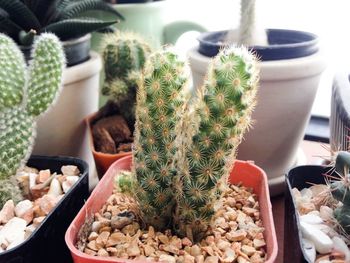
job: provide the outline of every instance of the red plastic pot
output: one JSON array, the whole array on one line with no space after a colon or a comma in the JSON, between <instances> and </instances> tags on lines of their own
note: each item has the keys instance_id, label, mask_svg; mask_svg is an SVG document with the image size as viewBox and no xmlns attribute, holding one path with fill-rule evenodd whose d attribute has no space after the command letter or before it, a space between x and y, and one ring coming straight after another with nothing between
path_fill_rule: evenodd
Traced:
<instances>
[{"instance_id":1,"label":"red plastic pot","mask_svg":"<svg viewBox=\"0 0 350 263\"><path fill-rule=\"evenodd\" d=\"M78 250L75 246L78 231L85 221L86 215L98 212L105 203L110 195L112 194L115 175L121 170L129 170L132 162L132 157L128 156L117 161L110 167L85 204L71 224L66 233L65 239L67 245L70 250L75 263L97 263L118 262L123 263L127 262L140 263L147 263L142 261L119 259L104 257L96 257L88 255ZM267 263L273 263L276 259L278 248L276 234L273 219L266 174L261 168L248 161L236 161L235 165L230 175L229 179L230 183L237 183L242 182L245 186L253 188L259 199L261 216L265 228L264 235L267 246Z\"/></svg>"},{"instance_id":2,"label":"red plastic pot","mask_svg":"<svg viewBox=\"0 0 350 263\"><path fill-rule=\"evenodd\" d=\"M97 172L99 179L101 179L111 165L116 161L126 156L130 156L132 152L126 152L114 154L109 154L96 151L95 148L92 133L92 125L96 119L97 113L98 112L96 112L86 118L85 121L88 128L88 130L90 146L95 163Z\"/></svg>"}]
</instances>

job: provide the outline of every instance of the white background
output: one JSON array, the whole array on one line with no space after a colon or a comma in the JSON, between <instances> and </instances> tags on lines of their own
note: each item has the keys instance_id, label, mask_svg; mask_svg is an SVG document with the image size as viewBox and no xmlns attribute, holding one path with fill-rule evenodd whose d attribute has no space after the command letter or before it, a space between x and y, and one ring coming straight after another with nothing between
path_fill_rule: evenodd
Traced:
<instances>
[{"instance_id":1,"label":"white background","mask_svg":"<svg viewBox=\"0 0 350 263\"><path fill-rule=\"evenodd\" d=\"M261 26L265 28L283 28L308 31L317 34L320 38L322 50L327 61L328 66L321 80L319 89L313 109L313 114L321 116L329 116L330 110L331 83L334 73L341 70L350 72L350 0L257 0L257 10L258 21ZM190 20L201 24L210 30L220 30L233 28L238 26L240 12L240 0L167 0L169 5L166 17L166 21L183 20ZM179 44L181 48L185 50L196 42L194 32L180 39Z\"/></svg>"}]
</instances>

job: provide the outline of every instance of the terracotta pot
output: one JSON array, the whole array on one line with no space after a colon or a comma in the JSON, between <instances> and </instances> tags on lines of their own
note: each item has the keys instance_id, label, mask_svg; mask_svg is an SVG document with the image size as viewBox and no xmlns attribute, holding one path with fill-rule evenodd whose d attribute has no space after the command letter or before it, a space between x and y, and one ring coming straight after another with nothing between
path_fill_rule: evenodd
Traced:
<instances>
[{"instance_id":1,"label":"terracotta pot","mask_svg":"<svg viewBox=\"0 0 350 263\"><path fill-rule=\"evenodd\" d=\"M89 142L93 157L95 161L96 168L99 179L101 179L111 165L116 161L126 156L130 156L132 152L126 152L115 154L109 154L96 151L95 148L92 133L92 125L95 120L96 120L97 112L95 112L87 117L85 120L88 130L88 132Z\"/></svg>"},{"instance_id":2,"label":"terracotta pot","mask_svg":"<svg viewBox=\"0 0 350 263\"><path fill-rule=\"evenodd\" d=\"M78 250L75 246L77 234L82 225L85 221L87 211L91 214L99 211L112 193L114 184L114 176L121 170L129 170L132 162L132 157L128 156L117 161L109 168L107 172L93 192L68 229L65 237L67 246L70 250L75 263L91 263L124 262L143 262L141 261L136 261L103 257L96 257L88 255ZM261 217L265 228L264 236L267 244L267 263L273 263L276 259L278 247L277 242L275 229L272 215L272 211L266 174L261 168L248 161L236 161L235 165L232 171L229 179L230 183L235 183L242 182L245 186L253 188L254 192L258 195L260 206Z\"/></svg>"}]
</instances>

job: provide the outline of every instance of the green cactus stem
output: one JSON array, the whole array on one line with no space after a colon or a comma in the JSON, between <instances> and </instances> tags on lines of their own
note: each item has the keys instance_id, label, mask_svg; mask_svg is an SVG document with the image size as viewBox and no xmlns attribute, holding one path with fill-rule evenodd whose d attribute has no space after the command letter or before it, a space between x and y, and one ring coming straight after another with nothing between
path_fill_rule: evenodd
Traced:
<instances>
[{"instance_id":1,"label":"green cactus stem","mask_svg":"<svg viewBox=\"0 0 350 263\"><path fill-rule=\"evenodd\" d=\"M120 112L130 125L133 126L135 122L135 111L136 91L137 83L140 77L141 72L147 59L151 52L151 49L147 42L139 36L130 32L115 32L115 33L107 35L102 39L102 56L104 61L105 81L102 90L102 94L108 96L118 107Z\"/></svg>"},{"instance_id":2,"label":"green cactus stem","mask_svg":"<svg viewBox=\"0 0 350 263\"><path fill-rule=\"evenodd\" d=\"M336 208L334 211L334 216L338 222L347 234L350 235L350 176L349 172L350 164L350 153L345 151L341 151L337 153L335 164L335 168L336 172L340 175L341 180L337 181L330 182L330 187L333 198L344 203L341 207Z\"/></svg>"},{"instance_id":3,"label":"green cactus stem","mask_svg":"<svg viewBox=\"0 0 350 263\"><path fill-rule=\"evenodd\" d=\"M35 42L32 55L33 59L27 69L23 56L16 44L6 35L0 34L0 181L0 185L3 186L0 190L0 195L5 196L10 184L8 179L15 174L17 170L25 164L31 153L33 147L35 136L35 120L38 115L45 113L56 98L61 84L63 68L65 64L65 60L62 45L56 36L44 33L40 35ZM14 189L17 187L15 183L13 185Z\"/></svg>"},{"instance_id":4,"label":"green cactus stem","mask_svg":"<svg viewBox=\"0 0 350 263\"><path fill-rule=\"evenodd\" d=\"M188 165L183 166L179 163L178 169L182 175L183 189L180 193L176 218L178 231L182 236L192 232L194 237L200 238L200 234L204 234L211 222L212 217L215 211L214 207L220 198L221 192L227 184L229 174L232 169L236 155L236 151L245 131L251 125L251 114L256 103L255 95L257 91L258 77L258 71L255 58L245 48L232 48L221 51L210 64L205 84L200 88L197 112L200 118L193 118L199 122L198 131L192 138L192 145L188 147L187 158ZM181 167L189 168L188 172Z\"/></svg>"},{"instance_id":5,"label":"green cactus stem","mask_svg":"<svg viewBox=\"0 0 350 263\"><path fill-rule=\"evenodd\" d=\"M157 229L163 229L171 226L173 210L175 201L174 197L173 178L176 172L172 167L173 157L176 151L174 142L176 137L175 127L180 120L188 94L185 88L188 82L188 71L183 62L178 61L177 56L169 51L160 51L151 56L145 66L144 73L141 80L137 96L137 101L135 135L134 166L137 182L137 186L136 195L145 223L156 226Z\"/></svg>"}]
</instances>

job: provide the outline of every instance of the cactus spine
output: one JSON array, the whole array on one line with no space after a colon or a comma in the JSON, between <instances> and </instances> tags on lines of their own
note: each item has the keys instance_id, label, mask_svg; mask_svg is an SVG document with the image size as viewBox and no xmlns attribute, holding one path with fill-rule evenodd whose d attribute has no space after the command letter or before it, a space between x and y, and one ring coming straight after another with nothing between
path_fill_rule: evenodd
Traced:
<instances>
[{"instance_id":1,"label":"cactus spine","mask_svg":"<svg viewBox=\"0 0 350 263\"><path fill-rule=\"evenodd\" d=\"M35 41L32 53L33 58L27 70L23 56L16 44L7 36L0 34L0 180L0 184L5 186L0 188L0 200L3 200L2 195L7 196L11 195L7 191L12 192L9 186L14 184L9 183L10 178L16 173L17 169L24 165L29 157L34 143L35 133L35 118L47 110L56 97L61 84L62 74L65 63L62 46L57 37L51 34L43 34Z\"/></svg>"},{"instance_id":2,"label":"cactus spine","mask_svg":"<svg viewBox=\"0 0 350 263\"><path fill-rule=\"evenodd\" d=\"M347 234L350 235L350 175L349 171L350 167L350 152L340 151L337 155L335 163L335 168L337 172L340 176L342 180L332 182L330 185L332 196L337 200L342 202L343 204L342 206L335 209L334 212L334 216L338 222Z\"/></svg>"},{"instance_id":3,"label":"cactus spine","mask_svg":"<svg viewBox=\"0 0 350 263\"><path fill-rule=\"evenodd\" d=\"M235 158L236 149L242 138L244 132L250 124L250 117L255 104L255 97L257 89L258 73L255 57L243 48L231 48L220 52L211 64L206 82L199 90L197 97L191 99L188 92L188 69L171 51L161 51L151 56L143 72L137 96L137 102L135 134L135 149L133 154L136 195L145 222L161 230L169 226L181 236L185 235L197 241L207 230L213 216L215 204L219 201L221 193L225 186Z\"/></svg>"},{"instance_id":4,"label":"cactus spine","mask_svg":"<svg viewBox=\"0 0 350 263\"><path fill-rule=\"evenodd\" d=\"M110 98L118 107L121 113L130 125L133 126L135 122L135 107L137 82L140 77L140 73L144 66L146 60L151 52L150 46L139 36L133 33L127 32L115 32L104 37L102 43L102 56L104 61L105 81L102 89L102 93Z\"/></svg>"}]
</instances>

